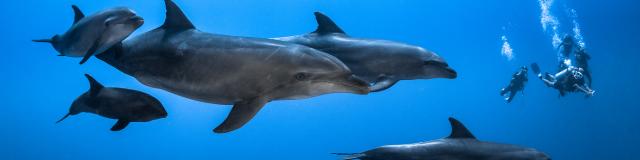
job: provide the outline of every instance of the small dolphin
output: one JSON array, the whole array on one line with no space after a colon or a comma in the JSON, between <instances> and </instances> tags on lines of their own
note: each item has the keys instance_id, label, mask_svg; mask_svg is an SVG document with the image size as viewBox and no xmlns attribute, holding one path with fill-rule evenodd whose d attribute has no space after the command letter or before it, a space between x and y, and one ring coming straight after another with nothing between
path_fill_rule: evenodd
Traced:
<instances>
[{"instance_id":1,"label":"small dolphin","mask_svg":"<svg viewBox=\"0 0 640 160\"><path fill-rule=\"evenodd\" d=\"M75 19L70 29L62 35L55 35L50 39L32 40L35 42L42 42L51 43L56 51L60 52L60 56L79 57L83 57L80 63L81 65L88 60L92 55L96 55L101 53L112 47L114 45L119 43L127 37L144 23L143 18L137 16L135 12L130 9L122 7L114 8L105 10L89 16L85 17L81 10L77 6L72 5L75 15Z\"/></svg>"},{"instance_id":2,"label":"small dolphin","mask_svg":"<svg viewBox=\"0 0 640 160\"><path fill-rule=\"evenodd\" d=\"M513 145L488 142L484 142L476 139L471 132L469 132L465 126L457 120L453 118L449 118L452 129L450 136L441 139L419 143L398 145L389 145L380 147L361 153L350 154L348 153L335 153L333 154L347 156L343 159L350 160L356 159L365 160L551 160L546 154L531 148L526 148Z\"/></svg>"},{"instance_id":3,"label":"small dolphin","mask_svg":"<svg viewBox=\"0 0 640 160\"><path fill-rule=\"evenodd\" d=\"M456 71L449 67L447 63L440 57L434 53L420 47L396 42L382 40L355 38L349 36L327 16L319 12L315 12L315 16L319 27L314 32L307 34L287 37L273 38L273 39L301 44L316 49L320 50L335 56L342 61L358 76L373 84L371 88L372 93L390 88L400 80L443 78L453 79L457 77Z\"/></svg>"},{"instance_id":4,"label":"small dolphin","mask_svg":"<svg viewBox=\"0 0 640 160\"><path fill-rule=\"evenodd\" d=\"M109 88L102 85L89 75L85 74L90 84L90 90L77 98L72 104L68 114L55 123L59 123L71 115L75 115L84 112L97 114L104 117L118 120L116 124L111 128L111 131L119 131L123 129L131 122L147 122L153 120L167 117L167 113L161 103L155 98L143 92L133 90L120 88Z\"/></svg>"},{"instance_id":5,"label":"small dolphin","mask_svg":"<svg viewBox=\"0 0 640 160\"><path fill-rule=\"evenodd\" d=\"M109 51L95 56L148 86L165 90L184 97L209 103L220 104L234 104L226 120L213 131L217 133L224 133L232 131L241 127L251 120L266 103L275 100L284 100L308 98L325 94L343 92L348 93L367 94L369 91L367 83L353 75L349 68L336 58L328 54L302 45L267 39L230 36L208 33L197 30L176 4L170 0L165 0L167 10L165 22L161 27L124 41L122 45L117 45Z\"/></svg>"}]
</instances>

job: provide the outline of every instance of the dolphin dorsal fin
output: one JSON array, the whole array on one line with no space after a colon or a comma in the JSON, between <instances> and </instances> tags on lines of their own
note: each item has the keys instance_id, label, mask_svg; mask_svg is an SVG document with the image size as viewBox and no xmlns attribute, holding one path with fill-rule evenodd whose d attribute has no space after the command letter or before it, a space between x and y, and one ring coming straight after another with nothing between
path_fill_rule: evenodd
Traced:
<instances>
[{"instance_id":1,"label":"dolphin dorsal fin","mask_svg":"<svg viewBox=\"0 0 640 160\"><path fill-rule=\"evenodd\" d=\"M317 29L313 33L323 34L338 33L347 34L338 26L327 16L320 12L315 12L314 14L316 18L318 25Z\"/></svg>"},{"instance_id":2,"label":"dolphin dorsal fin","mask_svg":"<svg viewBox=\"0 0 640 160\"><path fill-rule=\"evenodd\" d=\"M190 22L190 20L186 17L181 9L171 0L165 0L166 10L166 15L164 24L161 27L165 29L182 30L195 29L194 25Z\"/></svg>"},{"instance_id":3,"label":"dolphin dorsal fin","mask_svg":"<svg viewBox=\"0 0 640 160\"><path fill-rule=\"evenodd\" d=\"M449 138L455 139L458 138L465 138L476 139L474 135L459 121L457 119L450 117L449 120L452 130L450 136L446 137Z\"/></svg>"},{"instance_id":4,"label":"dolphin dorsal fin","mask_svg":"<svg viewBox=\"0 0 640 160\"><path fill-rule=\"evenodd\" d=\"M91 76L89 74L85 74L85 76L88 80L90 84L89 96L90 95L92 97L97 95L100 91L100 90L104 88L104 86L97 81Z\"/></svg>"},{"instance_id":5,"label":"dolphin dorsal fin","mask_svg":"<svg viewBox=\"0 0 640 160\"><path fill-rule=\"evenodd\" d=\"M72 5L72 8L74 12L74 16L75 15L73 24L75 24L83 18L86 16L83 13L76 5Z\"/></svg>"}]
</instances>

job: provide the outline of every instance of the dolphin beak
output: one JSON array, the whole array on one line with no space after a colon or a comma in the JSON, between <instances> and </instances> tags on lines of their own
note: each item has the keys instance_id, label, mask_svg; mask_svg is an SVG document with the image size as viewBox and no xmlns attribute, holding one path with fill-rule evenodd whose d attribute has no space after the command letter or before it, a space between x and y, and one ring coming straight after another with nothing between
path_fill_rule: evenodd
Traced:
<instances>
[{"instance_id":1,"label":"dolphin beak","mask_svg":"<svg viewBox=\"0 0 640 160\"><path fill-rule=\"evenodd\" d=\"M425 67L430 68L432 69L430 70L437 73L432 73L436 75L435 78L442 78L453 79L457 78L458 75L456 71L452 68L444 61L440 59L436 59L436 60L425 61Z\"/></svg>"},{"instance_id":2,"label":"dolphin beak","mask_svg":"<svg viewBox=\"0 0 640 160\"><path fill-rule=\"evenodd\" d=\"M129 20L133 22L135 22L135 23L140 25L144 23L144 19L142 17L138 16L132 16Z\"/></svg>"},{"instance_id":3,"label":"dolphin beak","mask_svg":"<svg viewBox=\"0 0 640 160\"><path fill-rule=\"evenodd\" d=\"M447 77L444 78L453 79L457 78L457 74L458 75L456 71L452 68L451 67L447 67L443 70L445 70Z\"/></svg>"},{"instance_id":4,"label":"dolphin beak","mask_svg":"<svg viewBox=\"0 0 640 160\"><path fill-rule=\"evenodd\" d=\"M347 78L347 80L346 85L355 88L355 93L358 94L368 94L370 91L369 87L369 83L368 83L362 79L354 75L352 75Z\"/></svg>"}]
</instances>

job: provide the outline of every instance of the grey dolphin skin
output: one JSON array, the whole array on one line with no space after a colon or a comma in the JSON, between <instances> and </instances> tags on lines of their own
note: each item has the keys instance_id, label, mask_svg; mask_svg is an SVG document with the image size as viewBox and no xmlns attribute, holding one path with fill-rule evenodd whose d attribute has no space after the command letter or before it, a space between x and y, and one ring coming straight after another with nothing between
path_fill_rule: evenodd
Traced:
<instances>
[{"instance_id":1,"label":"grey dolphin skin","mask_svg":"<svg viewBox=\"0 0 640 160\"><path fill-rule=\"evenodd\" d=\"M133 90L120 88L113 88L105 87L88 74L84 74L90 83L90 90L77 98L72 104L67 115L55 123L59 123L71 115L76 115L84 112L97 114L104 117L119 120L111 129L111 131L119 131L123 129L131 122L147 122L153 120L167 117L167 113L161 103L155 98L143 92Z\"/></svg>"},{"instance_id":2,"label":"grey dolphin skin","mask_svg":"<svg viewBox=\"0 0 640 160\"><path fill-rule=\"evenodd\" d=\"M350 154L340 153L333 153L345 156L346 160L360 159L361 160L550 160L549 156L544 153L531 148L527 148L513 145L488 142L484 142L477 139L467 129L461 122L453 118L449 118L452 129L450 136L440 139L420 143L397 145L389 145L380 147L361 153Z\"/></svg>"},{"instance_id":3,"label":"grey dolphin skin","mask_svg":"<svg viewBox=\"0 0 640 160\"><path fill-rule=\"evenodd\" d=\"M217 133L224 133L232 131L241 127L251 120L266 103L275 100L302 99L330 93L346 93L367 94L369 91L367 83L353 75L349 68L336 58L323 52L301 45L274 40L221 35L204 32L197 30L175 3L170 0L165 0L167 10L165 22L161 27L126 40L120 45L116 45L110 51L95 56L148 86L165 90L184 97L204 102L218 104L232 104L233 108L224 122L213 130Z\"/></svg>"},{"instance_id":4,"label":"grey dolphin skin","mask_svg":"<svg viewBox=\"0 0 640 160\"><path fill-rule=\"evenodd\" d=\"M61 35L56 35L49 39L33 40L35 42L42 42L51 43L56 51L60 53L60 56L79 57L83 57L80 63L81 65L85 62L93 55L102 53L114 45L119 43L127 37L144 23L143 18L137 16L135 12L127 8L121 7L108 9L86 17L78 7L74 5L72 7L75 14L75 19L70 29Z\"/></svg>"},{"instance_id":5,"label":"grey dolphin skin","mask_svg":"<svg viewBox=\"0 0 640 160\"><path fill-rule=\"evenodd\" d=\"M372 92L382 91L389 88L400 80L443 78L453 79L457 77L456 71L449 67L447 63L440 57L434 53L420 47L391 41L370 39L354 38L349 36L327 16L317 11L315 15L318 25L317 31L307 34L287 37L273 38L273 39L300 44L329 53L342 61L352 70L354 74L373 84L371 87Z\"/></svg>"}]
</instances>

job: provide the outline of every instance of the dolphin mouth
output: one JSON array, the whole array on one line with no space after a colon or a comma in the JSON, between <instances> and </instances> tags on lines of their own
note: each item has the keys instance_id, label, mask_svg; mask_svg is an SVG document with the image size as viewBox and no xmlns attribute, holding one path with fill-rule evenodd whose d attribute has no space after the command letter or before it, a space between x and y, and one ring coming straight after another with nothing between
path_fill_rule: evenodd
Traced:
<instances>
[{"instance_id":1,"label":"dolphin mouth","mask_svg":"<svg viewBox=\"0 0 640 160\"><path fill-rule=\"evenodd\" d=\"M133 16L129 18L130 21L136 23L134 24L140 25L144 23L144 19L142 17L138 16Z\"/></svg>"},{"instance_id":2,"label":"dolphin mouth","mask_svg":"<svg viewBox=\"0 0 640 160\"><path fill-rule=\"evenodd\" d=\"M442 78L453 79L457 78L458 75L456 71L452 68L445 62L441 60L432 60L428 61L424 61L425 67L432 68L437 68L435 69L438 75L437 78Z\"/></svg>"},{"instance_id":3,"label":"dolphin mouth","mask_svg":"<svg viewBox=\"0 0 640 160\"><path fill-rule=\"evenodd\" d=\"M160 114L160 118L164 118L168 117L168 113L165 111Z\"/></svg>"},{"instance_id":4,"label":"dolphin mouth","mask_svg":"<svg viewBox=\"0 0 640 160\"><path fill-rule=\"evenodd\" d=\"M453 79L457 78L458 74L457 73L454 69L450 67L445 67L447 68L444 68L446 76L443 78Z\"/></svg>"},{"instance_id":5,"label":"dolphin mouth","mask_svg":"<svg viewBox=\"0 0 640 160\"><path fill-rule=\"evenodd\" d=\"M359 94L365 95L369 93L370 91L369 87L370 87L369 83L368 83L364 80L354 75L350 75L344 82L339 82L340 85L346 86L351 88L354 89L354 93Z\"/></svg>"}]
</instances>

